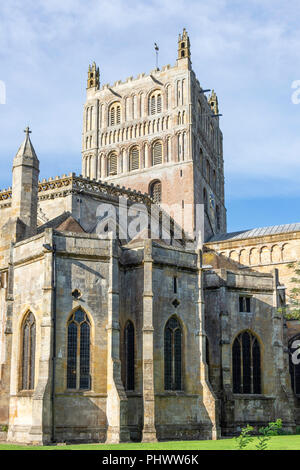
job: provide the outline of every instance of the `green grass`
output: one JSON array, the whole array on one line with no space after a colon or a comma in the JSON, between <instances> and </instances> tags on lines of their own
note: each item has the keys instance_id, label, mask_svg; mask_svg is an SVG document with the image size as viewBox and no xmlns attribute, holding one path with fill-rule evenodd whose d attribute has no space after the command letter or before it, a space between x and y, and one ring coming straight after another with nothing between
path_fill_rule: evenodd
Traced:
<instances>
[{"instance_id":1,"label":"green grass","mask_svg":"<svg viewBox=\"0 0 300 470\"><path fill-rule=\"evenodd\" d=\"M237 449L235 439L222 439L215 441L208 440L198 441L176 441L152 443L131 443L110 445L102 444L83 444L60 446L26 446L7 444L0 444L0 450L95 450L99 451L104 450L232 450ZM268 448L271 450L300 450L300 435L288 435L286 436L275 436L271 438ZM255 450L256 438L253 443L246 448L250 450Z\"/></svg>"}]
</instances>

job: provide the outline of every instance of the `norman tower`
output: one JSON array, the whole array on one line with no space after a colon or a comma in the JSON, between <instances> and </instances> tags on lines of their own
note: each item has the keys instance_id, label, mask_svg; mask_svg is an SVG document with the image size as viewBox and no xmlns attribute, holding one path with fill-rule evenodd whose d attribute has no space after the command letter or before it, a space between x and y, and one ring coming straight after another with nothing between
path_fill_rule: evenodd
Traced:
<instances>
[{"instance_id":1,"label":"norman tower","mask_svg":"<svg viewBox=\"0 0 300 470\"><path fill-rule=\"evenodd\" d=\"M100 89L99 70L94 63L88 74L87 99L84 108L84 118L82 162L82 172L85 177L104 180L150 194L156 202L162 204L181 225L183 220L182 208L185 212L185 230L192 234L196 224L196 204L205 204L205 240L214 234L226 232L226 212L224 202L224 179L222 133L219 127L218 106L217 96L214 92L207 98L191 67L190 40L185 29L178 39L178 57L175 66L168 65L151 71L148 75L142 73L135 78L130 77L124 82L118 81L112 86L105 84Z\"/></svg>"},{"instance_id":2,"label":"norman tower","mask_svg":"<svg viewBox=\"0 0 300 470\"><path fill-rule=\"evenodd\" d=\"M277 418L282 418L284 428L291 433L300 422L300 366L290 363L294 340L300 340L300 321L285 321L278 309L285 306L285 290L281 279L289 280L288 265L300 257L300 224L265 228L230 234L222 233L226 225L223 186L222 134L219 129L217 96L213 90L208 101L191 67L189 38L185 29L178 39L178 57L175 67L166 66L126 81L100 87L100 71L94 62L89 68L83 139L83 177L72 173L38 181L39 163L26 128L26 137L13 161L13 186L0 192L0 414L1 438L13 442L40 443L75 441L105 442L203 439L236 434L249 422L256 430ZM167 245L162 232L154 241L146 229L141 236L109 228L105 216L100 221L99 210L112 206L120 222L118 200L122 198L130 209L138 202L152 210L150 195L180 220L180 208L192 207L188 228L193 229L197 204L205 202L205 231L208 242L192 251L185 237ZM98 229L101 223L107 237Z\"/></svg>"}]
</instances>

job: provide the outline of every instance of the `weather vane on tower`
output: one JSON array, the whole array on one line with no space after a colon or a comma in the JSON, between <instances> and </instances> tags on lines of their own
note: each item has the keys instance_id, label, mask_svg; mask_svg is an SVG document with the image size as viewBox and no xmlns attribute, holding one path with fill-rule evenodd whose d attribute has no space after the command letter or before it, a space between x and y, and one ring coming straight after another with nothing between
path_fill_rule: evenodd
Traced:
<instances>
[{"instance_id":1,"label":"weather vane on tower","mask_svg":"<svg viewBox=\"0 0 300 470\"><path fill-rule=\"evenodd\" d=\"M158 71L158 54L159 48L157 44L158 43L154 43L154 45L156 53L156 68Z\"/></svg>"}]
</instances>

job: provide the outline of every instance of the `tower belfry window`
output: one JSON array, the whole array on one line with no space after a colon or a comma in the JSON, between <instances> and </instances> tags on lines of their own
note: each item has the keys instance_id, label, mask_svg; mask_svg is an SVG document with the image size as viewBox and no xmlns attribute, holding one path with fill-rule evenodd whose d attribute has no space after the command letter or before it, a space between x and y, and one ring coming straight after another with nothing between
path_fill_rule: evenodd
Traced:
<instances>
[{"instance_id":1,"label":"tower belfry window","mask_svg":"<svg viewBox=\"0 0 300 470\"><path fill-rule=\"evenodd\" d=\"M115 175L117 174L117 162L118 162L117 158L117 154L114 152L110 154L108 158L108 165L107 172L108 176Z\"/></svg>"},{"instance_id":2,"label":"tower belfry window","mask_svg":"<svg viewBox=\"0 0 300 470\"><path fill-rule=\"evenodd\" d=\"M136 170L139 169L140 165L139 159L140 161L139 152L139 148L136 146L131 149L129 159L129 167L130 171Z\"/></svg>"},{"instance_id":3,"label":"tower belfry window","mask_svg":"<svg viewBox=\"0 0 300 470\"><path fill-rule=\"evenodd\" d=\"M160 113L161 111L161 95L159 95L161 94L157 95L157 113Z\"/></svg>"},{"instance_id":4,"label":"tower belfry window","mask_svg":"<svg viewBox=\"0 0 300 470\"><path fill-rule=\"evenodd\" d=\"M153 143L152 154L152 161L153 165L161 164L162 162L162 144L160 141Z\"/></svg>"},{"instance_id":5,"label":"tower belfry window","mask_svg":"<svg viewBox=\"0 0 300 470\"><path fill-rule=\"evenodd\" d=\"M149 98L149 104L148 106L150 115L154 115L162 112L162 96L160 91L156 91L152 93Z\"/></svg>"},{"instance_id":6,"label":"tower belfry window","mask_svg":"<svg viewBox=\"0 0 300 470\"><path fill-rule=\"evenodd\" d=\"M121 108L120 104L116 103L115 103L111 105L109 109L109 125L112 126L117 125L121 123Z\"/></svg>"},{"instance_id":7,"label":"tower belfry window","mask_svg":"<svg viewBox=\"0 0 300 470\"><path fill-rule=\"evenodd\" d=\"M152 199L153 199L155 203L160 203L161 201L161 182L159 181L154 181L150 186L150 195Z\"/></svg>"}]
</instances>

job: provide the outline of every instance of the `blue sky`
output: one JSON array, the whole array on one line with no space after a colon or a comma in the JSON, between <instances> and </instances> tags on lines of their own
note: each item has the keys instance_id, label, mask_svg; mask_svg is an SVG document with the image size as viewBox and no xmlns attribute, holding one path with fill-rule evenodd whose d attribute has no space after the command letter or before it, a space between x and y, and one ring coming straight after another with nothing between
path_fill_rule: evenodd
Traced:
<instances>
[{"instance_id":1,"label":"blue sky","mask_svg":"<svg viewBox=\"0 0 300 470\"><path fill-rule=\"evenodd\" d=\"M204 0L126 0L67 0L27 1L10 0L0 4L0 79L6 83L6 105L0 104L0 188L11 186L11 162L24 136L23 130L28 123L33 130L32 139L41 163L41 177L55 176L72 171L81 172L81 138L82 116L88 64L95 60L100 67L101 83L110 83L151 70L155 67L154 40L160 45L160 65L175 63L177 52L177 35L185 26L190 34L193 67L202 86L215 89L218 94L224 143L226 186L226 203L228 211L228 229L232 230L300 221L299 207L300 197L299 173L300 169L300 106L292 103L292 82L300 79L300 3L296 0L287 1L269 0Z\"/></svg>"}]
</instances>

